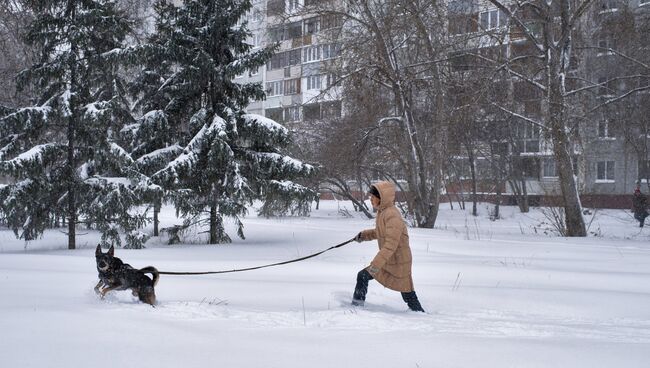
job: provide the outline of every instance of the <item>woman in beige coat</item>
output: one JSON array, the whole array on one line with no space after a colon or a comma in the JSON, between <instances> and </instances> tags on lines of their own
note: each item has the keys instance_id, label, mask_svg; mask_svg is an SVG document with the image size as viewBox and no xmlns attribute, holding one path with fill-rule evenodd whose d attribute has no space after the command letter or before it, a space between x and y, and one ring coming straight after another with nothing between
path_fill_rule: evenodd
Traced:
<instances>
[{"instance_id":1,"label":"woman in beige coat","mask_svg":"<svg viewBox=\"0 0 650 368\"><path fill-rule=\"evenodd\" d=\"M378 239L379 251L369 266L360 271L357 276L357 282L353 297L352 305L363 306L367 292L368 284L370 280L374 279L387 288L401 292L403 299L411 310L424 312L414 290L411 271L412 257L409 245L409 238L406 225L394 204L395 198L395 186L389 182L382 181L371 186L369 192L370 199L373 207L378 210L376 220L376 228L361 231L354 239L359 242Z\"/></svg>"}]
</instances>

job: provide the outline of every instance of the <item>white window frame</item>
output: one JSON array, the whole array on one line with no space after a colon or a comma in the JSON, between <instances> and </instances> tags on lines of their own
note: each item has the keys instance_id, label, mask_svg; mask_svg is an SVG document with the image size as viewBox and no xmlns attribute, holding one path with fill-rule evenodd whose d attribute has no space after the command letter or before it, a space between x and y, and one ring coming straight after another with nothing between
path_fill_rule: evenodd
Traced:
<instances>
[{"instance_id":1,"label":"white window frame","mask_svg":"<svg viewBox=\"0 0 650 368\"><path fill-rule=\"evenodd\" d=\"M286 6L287 12L290 12L295 11L301 8L302 6L302 1L300 0L286 0Z\"/></svg>"},{"instance_id":2,"label":"white window frame","mask_svg":"<svg viewBox=\"0 0 650 368\"><path fill-rule=\"evenodd\" d=\"M615 140L616 138L612 135L610 133L609 125L609 121L607 120L602 120L598 122L597 133L597 135L599 140ZM605 134L600 134L603 133Z\"/></svg>"},{"instance_id":3,"label":"white window frame","mask_svg":"<svg viewBox=\"0 0 650 368\"><path fill-rule=\"evenodd\" d=\"M521 139L522 148L521 153L539 153L541 150L541 139L540 128L532 124L522 124L524 130L520 133L521 135L520 139ZM534 143L535 150L529 150L529 142L531 145Z\"/></svg>"},{"instance_id":4,"label":"white window frame","mask_svg":"<svg viewBox=\"0 0 650 368\"><path fill-rule=\"evenodd\" d=\"M321 90L322 86L322 75L312 75L306 77L306 89L309 90Z\"/></svg>"},{"instance_id":5,"label":"white window frame","mask_svg":"<svg viewBox=\"0 0 650 368\"><path fill-rule=\"evenodd\" d=\"M559 177L557 170L557 164L554 158L550 157L544 157L546 158L542 158L542 178L549 179L555 179ZM547 169L552 169L552 173L548 173Z\"/></svg>"},{"instance_id":6,"label":"white window frame","mask_svg":"<svg viewBox=\"0 0 650 368\"><path fill-rule=\"evenodd\" d=\"M326 44L322 45L322 49L321 53L322 59L329 59L338 57L338 51L340 46L336 43L332 43L330 44Z\"/></svg>"},{"instance_id":7,"label":"white window frame","mask_svg":"<svg viewBox=\"0 0 650 368\"><path fill-rule=\"evenodd\" d=\"M256 47L257 48L261 47L263 42L263 35L260 33L254 33L252 36L251 40L251 44L255 50Z\"/></svg>"},{"instance_id":8,"label":"white window frame","mask_svg":"<svg viewBox=\"0 0 650 368\"><path fill-rule=\"evenodd\" d=\"M300 106L290 106L286 108L285 107L284 113L285 111L284 121L293 122L300 121L301 115L301 111Z\"/></svg>"},{"instance_id":9,"label":"white window frame","mask_svg":"<svg viewBox=\"0 0 650 368\"><path fill-rule=\"evenodd\" d=\"M304 20L303 25L303 35L310 35L317 34L320 30L320 17L311 17L313 18L308 18ZM308 32L308 28L310 24L314 24L314 28L313 32Z\"/></svg>"},{"instance_id":10,"label":"white window frame","mask_svg":"<svg viewBox=\"0 0 650 368\"><path fill-rule=\"evenodd\" d=\"M313 62L320 61L322 56L322 49L321 45L314 45L312 46L308 46L304 48L303 49L303 63L308 63Z\"/></svg>"},{"instance_id":11,"label":"white window frame","mask_svg":"<svg viewBox=\"0 0 650 368\"><path fill-rule=\"evenodd\" d=\"M275 81L271 81L266 83L266 89L267 95L268 97L279 96L283 95L284 91L284 80L279 80Z\"/></svg>"},{"instance_id":12,"label":"white window frame","mask_svg":"<svg viewBox=\"0 0 650 368\"><path fill-rule=\"evenodd\" d=\"M499 28L505 26L507 17L500 9L495 8L491 8L484 11L479 12L479 25L481 28L481 30L490 30ZM485 15L486 24L484 25L483 19Z\"/></svg>"},{"instance_id":13,"label":"white window frame","mask_svg":"<svg viewBox=\"0 0 650 368\"><path fill-rule=\"evenodd\" d=\"M595 183L615 183L615 176L616 162L612 160L608 160L604 161L598 161L596 164L596 178ZM603 171L601 176L601 164ZM612 176L609 175L610 169Z\"/></svg>"},{"instance_id":14,"label":"white window frame","mask_svg":"<svg viewBox=\"0 0 650 368\"><path fill-rule=\"evenodd\" d=\"M283 80L284 86L284 95L294 95L300 93L300 78L290 78L292 79L287 79Z\"/></svg>"},{"instance_id":15,"label":"white window frame","mask_svg":"<svg viewBox=\"0 0 650 368\"><path fill-rule=\"evenodd\" d=\"M328 73L326 76L326 78L325 87L328 88L332 87L334 85L338 82L338 80L337 76L333 73Z\"/></svg>"}]
</instances>

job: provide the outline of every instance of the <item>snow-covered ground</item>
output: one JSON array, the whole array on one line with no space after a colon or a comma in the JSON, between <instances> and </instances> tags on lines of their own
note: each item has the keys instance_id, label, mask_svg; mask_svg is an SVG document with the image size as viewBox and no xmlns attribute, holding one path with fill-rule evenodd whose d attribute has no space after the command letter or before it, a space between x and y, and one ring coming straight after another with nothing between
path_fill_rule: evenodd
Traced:
<instances>
[{"instance_id":1,"label":"snow-covered ground","mask_svg":"<svg viewBox=\"0 0 650 368\"><path fill-rule=\"evenodd\" d=\"M650 229L638 229L629 213L622 211L598 211L590 217L590 238L568 239L544 235L544 226L534 229L544 218L538 210L524 216L508 206L501 221L489 221L487 204L480 207L481 215L475 219L465 211L442 209L435 230L410 229L416 289L427 314L408 312L399 294L371 282L366 308L356 309L349 305L357 271L368 264L376 252L376 242L354 243L299 263L247 272L204 276L162 276L156 289L159 305L155 308L139 303L126 291L115 292L101 301L92 290L98 279L93 254L99 235L90 231L79 231L78 250L67 251L65 234L51 230L40 240L28 244L15 240L11 231L0 231L0 367L312 367L650 367ZM244 220L247 240L236 239L232 245L204 246L192 234L186 239L190 244L168 246L163 238L152 238L144 250L116 249L116 255L137 268L152 265L163 271L206 271L249 267L302 257L353 237L359 230L373 226L373 222L356 215L346 218L338 209L353 208L344 202L325 201L309 218L262 219L251 215ZM163 220L166 225L174 223L173 210L166 208Z\"/></svg>"}]
</instances>

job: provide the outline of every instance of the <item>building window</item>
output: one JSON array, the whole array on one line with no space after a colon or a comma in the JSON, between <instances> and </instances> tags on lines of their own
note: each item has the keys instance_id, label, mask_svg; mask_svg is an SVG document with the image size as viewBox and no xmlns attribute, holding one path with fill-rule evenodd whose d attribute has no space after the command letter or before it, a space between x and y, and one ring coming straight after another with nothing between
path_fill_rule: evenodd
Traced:
<instances>
[{"instance_id":1,"label":"building window","mask_svg":"<svg viewBox=\"0 0 650 368\"><path fill-rule=\"evenodd\" d=\"M254 23L262 21L263 17L263 15L262 11L258 8L255 8L251 11L250 20L253 24Z\"/></svg>"},{"instance_id":2,"label":"building window","mask_svg":"<svg viewBox=\"0 0 650 368\"><path fill-rule=\"evenodd\" d=\"M300 37L302 36L302 23L303 22L299 21L294 22L269 28L268 32L272 41L278 42Z\"/></svg>"},{"instance_id":3,"label":"building window","mask_svg":"<svg viewBox=\"0 0 650 368\"><path fill-rule=\"evenodd\" d=\"M342 110L341 105L341 101L333 101L327 102L322 103L321 108L321 116L326 119L328 118L333 119L341 117Z\"/></svg>"},{"instance_id":4,"label":"building window","mask_svg":"<svg viewBox=\"0 0 650 368\"><path fill-rule=\"evenodd\" d=\"M284 95L300 94L300 88L300 78L296 78L296 79L285 80L284 83Z\"/></svg>"},{"instance_id":5,"label":"building window","mask_svg":"<svg viewBox=\"0 0 650 368\"><path fill-rule=\"evenodd\" d=\"M615 161L598 161L597 164L597 182L614 182L615 178L614 174L615 172Z\"/></svg>"},{"instance_id":6,"label":"building window","mask_svg":"<svg viewBox=\"0 0 650 368\"><path fill-rule=\"evenodd\" d=\"M340 55L340 45L336 43L331 44L315 45L303 48L303 63L317 61L336 57Z\"/></svg>"},{"instance_id":7,"label":"building window","mask_svg":"<svg viewBox=\"0 0 650 368\"><path fill-rule=\"evenodd\" d=\"M601 0L601 12L605 12L609 11L613 12L618 10L619 6L619 4L618 0Z\"/></svg>"},{"instance_id":8,"label":"building window","mask_svg":"<svg viewBox=\"0 0 650 368\"><path fill-rule=\"evenodd\" d=\"M283 94L284 90L284 81L280 80L280 81L267 82L266 84L266 88L267 96L278 96Z\"/></svg>"},{"instance_id":9,"label":"building window","mask_svg":"<svg viewBox=\"0 0 650 368\"><path fill-rule=\"evenodd\" d=\"M303 113L304 119L305 121L316 120L317 120L321 118L320 111L320 104L316 103L317 104L310 104L304 105L303 109Z\"/></svg>"},{"instance_id":10,"label":"building window","mask_svg":"<svg viewBox=\"0 0 650 368\"><path fill-rule=\"evenodd\" d=\"M598 96L601 97L605 98L609 98L614 96L614 83L606 78L607 77L600 77L598 80Z\"/></svg>"},{"instance_id":11,"label":"building window","mask_svg":"<svg viewBox=\"0 0 650 368\"><path fill-rule=\"evenodd\" d=\"M332 43L334 44L328 44L322 45L322 55L323 59L333 58L339 56L340 54L340 45L336 43Z\"/></svg>"},{"instance_id":12,"label":"building window","mask_svg":"<svg viewBox=\"0 0 650 368\"><path fill-rule=\"evenodd\" d=\"M299 9L301 4L300 5L300 0L287 0L287 10L289 11L293 11Z\"/></svg>"},{"instance_id":13,"label":"building window","mask_svg":"<svg viewBox=\"0 0 650 368\"><path fill-rule=\"evenodd\" d=\"M275 16L280 15L284 12L285 0L269 0L267 4L267 15L270 16Z\"/></svg>"},{"instance_id":14,"label":"building window","mask_svg":"<svg viewBox=\"0 0 650 368\"><path fill-rule=\"evenodd\" d=\"M284 68L288 66L300 64L301 60L301 51L300 47L295 49L281 52L274 54L271 58L267 63L267 70L274 70Z\"/></svg>"},{"instance_id":15,"label":"building window","mask_svg":"<svg viewBox=\"0 0 650 368\"><path fill-rule=\"evenodd\" d=\"M610 33L600 33L597 40L599 49L596 56L613 55L613 52L609 50L615 48L614 36Z\"/></svg>"},{"instance_id":16,"label":"building window","mask_svg":"<svg viewBox=\"0 0 650 368\"><path fill-rule=\"evenodd\" d=\"M316 61L320 60L321 56L321 48L318 44L313 46L305 47L303 50L303 62L309 62Z\"/></svg>"},{"instance_id":17,"label":"building window","mask_svg":"<svg viewBox=\"0 0 650 368\"><path fill-rule=\"evenodd\" d=\"M540 167L539 159L535 157L523 157L520 164L520 168L522 175L525 179L532 179L537 180L539 179Z\"/></svg>"},{"instance_id":18,"label":"building window","mask_svg":"<svg viewBox=\"0 0 650 368\"><path fill-rule=\"evenodd\" d=\"M300 107L298 106L292 106L285 109L285 121L293 122L298 121L300 121Z\"/></svg>"},{"instance_id":19,"label":"building window","mask_svg":"<svg viewBox=\"0 0 650 368\"><path fill-rule=\"evenodd\" d=\"M335 15L324 15L321 17L320 24L320 29L322 30L341 27L343 23L343 18L341 15L337 15L333 14Z\"/></svg>"},{"instance_id":20,"label":"building window","mask_svg":"<svg viewBox=\"0 0 650 368\"><path fill-rule=\"evenodd\" d=\"M643 181L646 182L650 179L650 160L639 160L638 163L638 179Z\"/></svg>"},{"instance_id":21,"label":"building window","mask_svg":"<svg viewBox=\"0 0 650 368\"><path fill-rule=\"evenodd\" d=\"M479 14L479 23L482 30L488 30L497 28L502 27L506 25L506 15L500 10L496 9L492 9L487 11L481 12Z\"/></svg>"},{"instance_id":22,"label":"building window","mask_svg":"<svg viewBox=\"0 0 650 368\"><path fill-rule=\"evenodd\" d=\"M558 177L556 166L556 163L554 158L544 158L543 161L543 167L542 176L546 178L554 178Z\"/></svg>"},{"instance_id":23,"label":"building window","mask_svg":"<svg viewBox=\"0 0 650 368\"><path fill-rule=\"evenodd\" d=\"M535 153L540 151L540 128L532 124L522 123L518 123L516 126L516 132L517 136L521 138L521 153Z\"/></svg>"},{"instance_id":24,"label":"building window","mask_svg":"<svg viewBox=\"0 0 650 368\"><path fill-rule=\"evenodd\" d=\"M322 78L321 75L312 75L314 76L310 76L306 77L306 80L307 90L320 90L321 88L321 82Z\"/></svg>"},{"instance_id":25,"label":"building window","mask_svg":"<svg viewBox=\"0 0 650 368\"><path fill-rule=\"evenodd\" d=\"M252 46L255 48L261 47L263 44L263 35L260 33L256 33L258 34L253 34L252 39Z\"/></svg>"},{"instance_id":26,"label":"building window","mask_svg":"<svg viewBox=\"0 0 650 368\"><path fill-rule=\"evenodd\" d=\"M466 14L454 15L450 16L449 23L449 31L453 34L466 34L476 32L478 31L478 17L476 12L472 14Z\"/></svg>"},{"instance_id":27,"label":"building window","mask_svg":"<svg viewBox=\"0 0 650 368\"><path fill-rule=\"evenodd\" d=\"M306 19L304 22L304 28L303 33L306 35L314 34L318 32L319 30L320 18L318 17L312 17L314 18Z\"/></svg>"},{"instance_id":28,"label":"building window","mask_svg":"<svg viewBox=\"0 0 650 368\"><path fill-rule=\"evenodd\" d=\"M606 120L602 121L598 121L598 138L603 139L612 139L615 137L614 136L610 130L609 124L610 123Z\"/></svg>"},{"instance_id":29,"label":"building window","mask_svg":"<svg viewBox=\"0 0 650 368\"><path fill-rule=\"evenodd\" d=\"M277 122L283 122L283 109L281 108L269 108L265 110L265 116L268 118Z\"/></svg>"},{"instance_id":30,"label":"building window","mask_svg":"<svg viewBox=\"0 0 650 368\"><path fill-rule=\"evenodd\" d=\"M326 87L329 88L333 86L338 83L339 80L337 76L333 73L328 73L326 77Z\"/></svg>"}]
</instances>

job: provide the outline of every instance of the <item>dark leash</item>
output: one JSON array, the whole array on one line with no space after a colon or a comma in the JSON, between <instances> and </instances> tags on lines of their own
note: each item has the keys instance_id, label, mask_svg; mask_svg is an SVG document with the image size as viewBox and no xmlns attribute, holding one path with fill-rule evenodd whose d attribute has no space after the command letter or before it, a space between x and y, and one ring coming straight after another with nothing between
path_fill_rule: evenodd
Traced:
<instances>
[{"instance_id":1,"label":"dark leash","mask_svg":"<svg viewBox=\"0 0 650 368\"><path fill-rule=\"evenodd\" d=\"M265 265L253 267L238 269L218 271L192 272L175 272L159 271L158 274L163 275L196 275L217 274L239 272L247 271L282 265L288 264L301 261L312 258L324 253L333 249L341 247L355 240L351 239L339 244L338 244L326 249L316 253L310 255L295 259L287 261Z\"/></svg>"}]
</instances>

